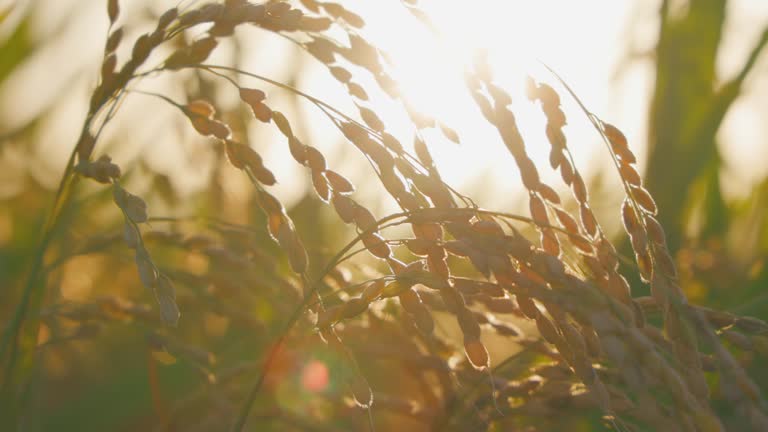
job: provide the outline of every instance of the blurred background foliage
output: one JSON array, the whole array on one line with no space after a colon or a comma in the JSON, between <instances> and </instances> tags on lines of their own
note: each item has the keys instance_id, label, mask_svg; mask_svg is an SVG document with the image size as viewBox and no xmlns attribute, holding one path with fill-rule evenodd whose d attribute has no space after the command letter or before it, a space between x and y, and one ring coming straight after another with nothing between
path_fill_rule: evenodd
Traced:
<instances>
[{"instance_id":1,"label":"blurred background foliage","mask_svg":"<svg viewBox=\"0 0 768 432\"><path fill-rule=\"evenodd\" d=\"M668 231L670 247L678 252L679 263L688 273L690 295L698 301L715 304L744 313L765 316L766 282L765 258L768 251L768 228L766 224L765 205L768 182L762 180L736 200L727 200L722 193L721 179L724 174L723 152L729 152L729 147L721 142L720 128L736 101L749 91L748 79L766 74L765 68L756 65L768 42L768 27L764 29L750 47L746 57L729 77L718 74L716 64L722 50L728 1L695 0L690 2L684 11L674 9L677 2L663 2L660 11L661 24L656 52L656 82L651 102L646 179L649 188L662 209L659 218ZM763 148L768 141L764 135L755 137L754 148Z\"/></svg>"},{"instance_id":2,"label":"blurred background foliage","mask_svg":"<svg viewBox=\"0 0 768 432\"><path fill-rule=\"evenodd\" d=\"M26 430L57 431L152 430L180 414L198 422L199 430L217 430L223 420L205 416L206 404L230 404L213 382L252 376L255 361L282 317L290 313L291 303L280 299L300 294L277 286L288 269L264 231L243 232L228 223L262 226L263 217L224 161L221 151L192 140L178 123L167 126L128 115L109 136L108 147L124 153L123 160L133 160L125 181L149 201L153 216L191 217L173 226L177 230L190 226L215 232L233 251L256 243L265 253L247 264L222 249L220 256L184 256L188 268L216 279L218 271L242 275L239 286L225 286L220 293L190 282L179 296L184 318L173 336L156 332L156 320L146 294L140 289L128 256L119 243L121 222L105 191L98 189L66 209L54 256L78 255L64 262L51 262L41 321L37 358L25 411ZM768 176L731 200L723 194L724 152L732 151L719 133L721 124L758 76L767 76L768 24L748 49L735 73L722 77L715 66L723 49L728 0L663 1L655 6L655 47L642 55L653 60L655 74L648 115L645 181L659 205L660 217L681 270L683 285L693 302L768 320ZM85 111L88 87L93 85L101 40L81 40L83 33L72 29L87 23L107 29L100 2L86 0L61 11L49 1L13 2L0 3L0 86L6 109L18 104L23 114L10 121L0 117L0 322L7 323L16 307L63 162L77 135L50 136L51 124L80 124ZM297 384L297 367L312 359L321 359L335 374L333 359L318 341L310 338L286 352L283 362L289 385L272 384L285 400L271 430L283 430L280 420L309 431L315 425L300 423L306 413L334 418L333 412ZM296 181L285 182L296 198L290 212L314 257L328 257L353 236ZM258 35L268 53L262 61L283 83L297 83L313 65L296 50ZM157 255L169 263L182 256L164 236L170 231L163 221L154 222ZM47 321L47 314L70 308L72 315L109 312L109 321ZM161 10L148 2L132 2L131 26L140 27ZM39 79L41 90L34 101L15 102L14 83ZM370 377L372 387L394 394L407 391L407 381L385 376ZM365 166L358 155L336 148L334 159L346 167ZM380 430L414 427L408 418L380 418ZM764 391L768 391L768 371L755 362L749 369ZM568 430L591 430L593 423L573 424L569 418L540 420L568 426ZM765 154L768 136L757 132L751 145L756 155ZM216 97L215 83L190 90L202 97ZM281 103L298 116L303 112L298 101L287 96ZM242 128L248 129L243 110L228 110L232 125L240 115ZM157 150L172 135L182 150ZM78 62L76 67L59 71L56 62ZM161 88L185 87L185 82L160 82ZM229 55L235 62L242 47L233 46ZM197 296L206 300L207 309L188 298ZM128 319L125 308L147 320ZM269 136L261 138L258 148L268 149ZM355 429L356 425L336 424L337 429ZM499 357L505 348L488 346ZM768 119L764 104L757 118ZM202 222L207 215L222 222ZM182 280L188 275L180 271L174 276ZM34 67L43 61L42 74ZM232 297L242 308L232 308ZM618 211L606 205L602 211Z\"/></svg>"}]
</instances>

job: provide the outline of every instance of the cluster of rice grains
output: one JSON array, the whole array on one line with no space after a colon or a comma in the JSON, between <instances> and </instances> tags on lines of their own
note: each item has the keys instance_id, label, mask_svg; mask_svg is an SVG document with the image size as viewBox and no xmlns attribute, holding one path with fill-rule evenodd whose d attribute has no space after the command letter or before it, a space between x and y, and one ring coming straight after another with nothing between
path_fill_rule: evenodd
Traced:
<instances>
[{"instance_id":1,"label":"cluster of rice grains","mask_svg":"<svg viewBox=\"0 0 768 432\"><path fill-rule=\"evenodd\" d=\"M98 86L68 171L112 186L114 198L124 217L124 240L133 251L140 279L157 300L162 321L174 327L180 315L172 280L248 328L265 333L270 328L248 313L252 298L262 295L288 322L260 338L262 356L246 367L220 368L210 378L230 400L205 406L211 416L222 415L240 431L250 414L252 423L291 415L269 405L265 383L292 344L315 330L340 362L356 405L369 410L363 417L337 391L318 395L334 405L338 423L357 430L369 422L368 415L404 417L415 430L548 430L559 424L550 414L575 421L589 413L605 416L607 427L623 430L717 431L725 428L712 408L708 374L719 377L718 390L753 430L768 430L763 398L720 338L740 349L765 352L765 323L690 306L676 281L676 270L655 215L657 210L634 165L635 159L621 131L586 112L609 147L627 194L621 212L642 280L650 285L652 297L635 298L620 271L618 255L592 212L585 182L574 163L563 130L566 121L557 92L547 84L529 81L529 97L546 115L551 165L570 189L579 211L568 212L556 190L542 182L518 130L509 95L494 83L489 67L478 60L466 83L483 115L497 130L520 172L523 187L529 192L530 218L480 209L443 182L420 131L437 127L450 140L459 141L455 131L403 103L415 126L414 155L409 153L367 104L367 91L353 80L350 65L370 75L384 93L399 101L396 85L387 73L382 54L357 33L364 19L336 3L306 0L295 5L280 1L257 3L235 0L172 9L159 16L155 30L136 39L129 59L118 68L116 50L124 42L117 1L108 1L111 26ZM353 241L324 264L311 263L299 231L278 198L268 191L277 178L238 131L205 99L182 103L154 93L180 110L198 133L221 144L231 164L245 173L254 185L256 202L266 216L267 232L283 252L294 275L284 274L273 251L242 246L250 228L211 222L215 235L183 235L146 230L148 215L145 202L120 186L120 169L108 156L92 157L101 130L142 76L194 69L237 87L241 99L260 122L278 127L294 160L306 168L317 196L358 233ZM244 24L289 37L328 68L331 75L346 87L359 110L361 122L302 92L247 71L204 63L216 46ZM354 185L330 166L321 152L297 137L288 118L271 106L264 90L240 86L238 77L250 77L305 98L326 114L342 136L365 156L384 189L402 210L379 219L353 198ZM156 241L206 255L212 264L204 277L156 264L145 245ZM521 347L520 352L492 368L482 329ZM435 312L456 322L463 338L460 343L436 330ZM347 264L359 246L382 263L376 271ZM156 66L146 66L155 49L174 40L175 51ZM386 239L386 227L409 224L413 238ZM134 314L136 307L114 300L103 301L114 314ZM158 332L151 339L180 356L184 352ZM541 236L536 242L518 232L519 223L533 226ZM526 335L513 323L533 319L538 332ZM259 375L255 386L234 378L248 372ZM663 329L651 324L645 315L661 313ZM205 30L190 42L181 37L190 29ZM348 44L330 36L330 30L345 32ZM182 319L195 320L199 310L182 311ZM251 284L263 286L264 293L248 292ZM194 403L180 400L177 414ZM227 291L236 303L216 296ZM413 0L403 5L420 14ZM142 308L141 320L152 320Z\"/></svg>"}]
</instances>

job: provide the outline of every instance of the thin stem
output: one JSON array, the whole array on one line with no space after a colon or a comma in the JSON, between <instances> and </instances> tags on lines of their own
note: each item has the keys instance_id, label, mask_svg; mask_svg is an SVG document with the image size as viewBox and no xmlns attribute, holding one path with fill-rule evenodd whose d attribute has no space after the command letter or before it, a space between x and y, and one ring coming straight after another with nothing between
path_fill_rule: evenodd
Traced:
<instances>
[{"instance_id":1,"label":"thin stem","mask_svg":"<svg viewBox=\"0 0 768 432\"><path fill-rule=\"evenodd\" d=\"M231 430L233 432L241 432L257 395L260 390L265 378L275 359L277 352L287 336L289 332L303 313L306 307L310 305L312 298L319 288L324 277L334 269L340 259L356 245L365 235L373 233L379 226L395 219L407 216L407 213L398 213L387 216L381 219L374 225L365 230L359 234L350 242L339 251L330 261L325 268L310 286L301 303L292 313L283 326L265 361L260 373L256 381L253 385L242 407L239 415Z\"/></svg>"},{"instance_id":2,"label":"thin stem","mask_svg":"<svg viewBox=\"0 0 768 432\"><path fill-rule=\"evenodd\" d=\"M22 326L27 316L30 305L35 294L35 300L42 299L45 286L45 279L43 271L45 254L49 245L52 240L63 208L71 193L73 181L72 176L77 148L75 145L68 160L57 189L52 209L49 213L43 228L42 238L35 252L31 269L19 303L15 310L14 315L10 323L3 333L2 342L0 342L0 362L4 361L7 352L9 357L4 368L2 384L0 384L0 399L6 406L1 409L4 413L6 409L12 411L7 413L14 419L18 416L20 401L16 396L12 394L14 390L12 381L19 354L19 338ZM84 125L80 136L85 134L92 116L88 116Z\"/></svg>"},{"instance_id":3,"label":"thin stem","mask_svg":"<svg viewBox=\"0 0 768 432\"><path fill-rule=\"evenodd\" d=\"M284 89L292 92L310 101L323 106L337 114L346 120L354 123L368 130L368 128L345 114L331 105L304 92L291 86L269 78L256 74L232 67L206 64L202 64L198 65L192 65L191 67L203 69L220 70L225 70L258 79Z\"/></svg>"},{"instance_id":4,"label":"thin stem","mask_svg":"<svg viewBox=\"0 0 768 432\"><path fill-rule=\"evenodd\" d=\"M179 109L186 114L186 109L183 105L175 101L164 95L157 93L148 91L138 90L130 90L130 92L147 96L157 97L165 101Z\"/></svg>"},{"instance_id":5,"label":"thin stem","mask_svg":"<svg viewBox=\"0 0 768 432\"><path fill-rule=\"evenodd\" d=\"M604 132L604 122L596 115L586 108L586 107L574 91L560 75L547 65L542 63L547 70L554 75L557 80L562 84L584 113L595 128L600 134L603 141L606 145L617 172L620 172L620 164L616 155L607 137ZM621 182L627 196L629 197L634 209L638 214L642 214L638 208L629 184L622 177ZM641 223L645 230L645 221L641 219Z\"/></svg>"}]
</instances>

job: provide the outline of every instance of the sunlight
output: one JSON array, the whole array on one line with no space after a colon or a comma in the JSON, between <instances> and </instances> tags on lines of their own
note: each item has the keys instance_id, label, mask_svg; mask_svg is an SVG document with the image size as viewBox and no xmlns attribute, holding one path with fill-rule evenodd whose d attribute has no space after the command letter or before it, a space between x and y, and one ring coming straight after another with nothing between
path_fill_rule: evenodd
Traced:
<instances>
[{"instance_id":1,"label":"sunlight","mask_svg":"<svg viewBox=\"0 0 768 432\"><path fill-rule=\"evenodd\" d=\"M520 2L500 0L481 0L470 3L424 1L418 3L430 18L436 34L429 31L426 25L415 18L394 15L398 12L375 5L376 14L391 14L390 22L397 21L397 35L393 38L391 26L369 29L372 35L393 58L394 74L406 98L416 110L435 114L436 118L458 131L461 136L473 136L472 141L458 146L449 144L437 133L427 135L435 160L448 182L457 185L492 182L503 193L516 180L517 170L495 131L485 122L465 88L464 74L478 54L486 55L497 82L510 93L518 123L527 142L529 155L536 161L546 161L549 147L542 132L545 124L539 108L528 102L525 93L526 76L531 75L538 80L554 83L554 78L541 64L548 64L572 84L590 106L601 108L609 103L609 75L615 56L609 54L620 52L621 39L605 37L606 30L620 32L618 17L627 12L627 7L604 1L591 1L588 10L561 0L548 0L537 2ZM569 119L568 133L581 147L577 163L589 163L592 150L599 144L598 137L581 113L572 109L573 102L562 99ZM581 25L596 9L607 15L605 27L586 27ZM587 59L589 52L610 53ZM635 115L641 116L642 106L637 104ZM545 181L555 173L542 173Z\"/></svg>"}]
</instances>

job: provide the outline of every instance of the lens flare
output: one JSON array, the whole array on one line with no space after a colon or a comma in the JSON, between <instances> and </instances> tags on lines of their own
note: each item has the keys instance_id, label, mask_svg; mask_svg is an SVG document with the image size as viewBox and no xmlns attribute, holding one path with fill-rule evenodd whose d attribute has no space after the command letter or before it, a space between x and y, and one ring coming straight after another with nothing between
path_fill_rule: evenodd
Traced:
<instances>
[{"instance_id":1,"label":"lens flare","mask_svg":"<svg viewBox=\"0 0 768 432\"><path fill-rule=\"evenodd\" d=\"M329 370L325 363L318 360L310 360L304 367L302 371L301 382L302 388L308 392L317 393L324 391L328 387L330 380Z\"/></svg>"}]
</instances>

